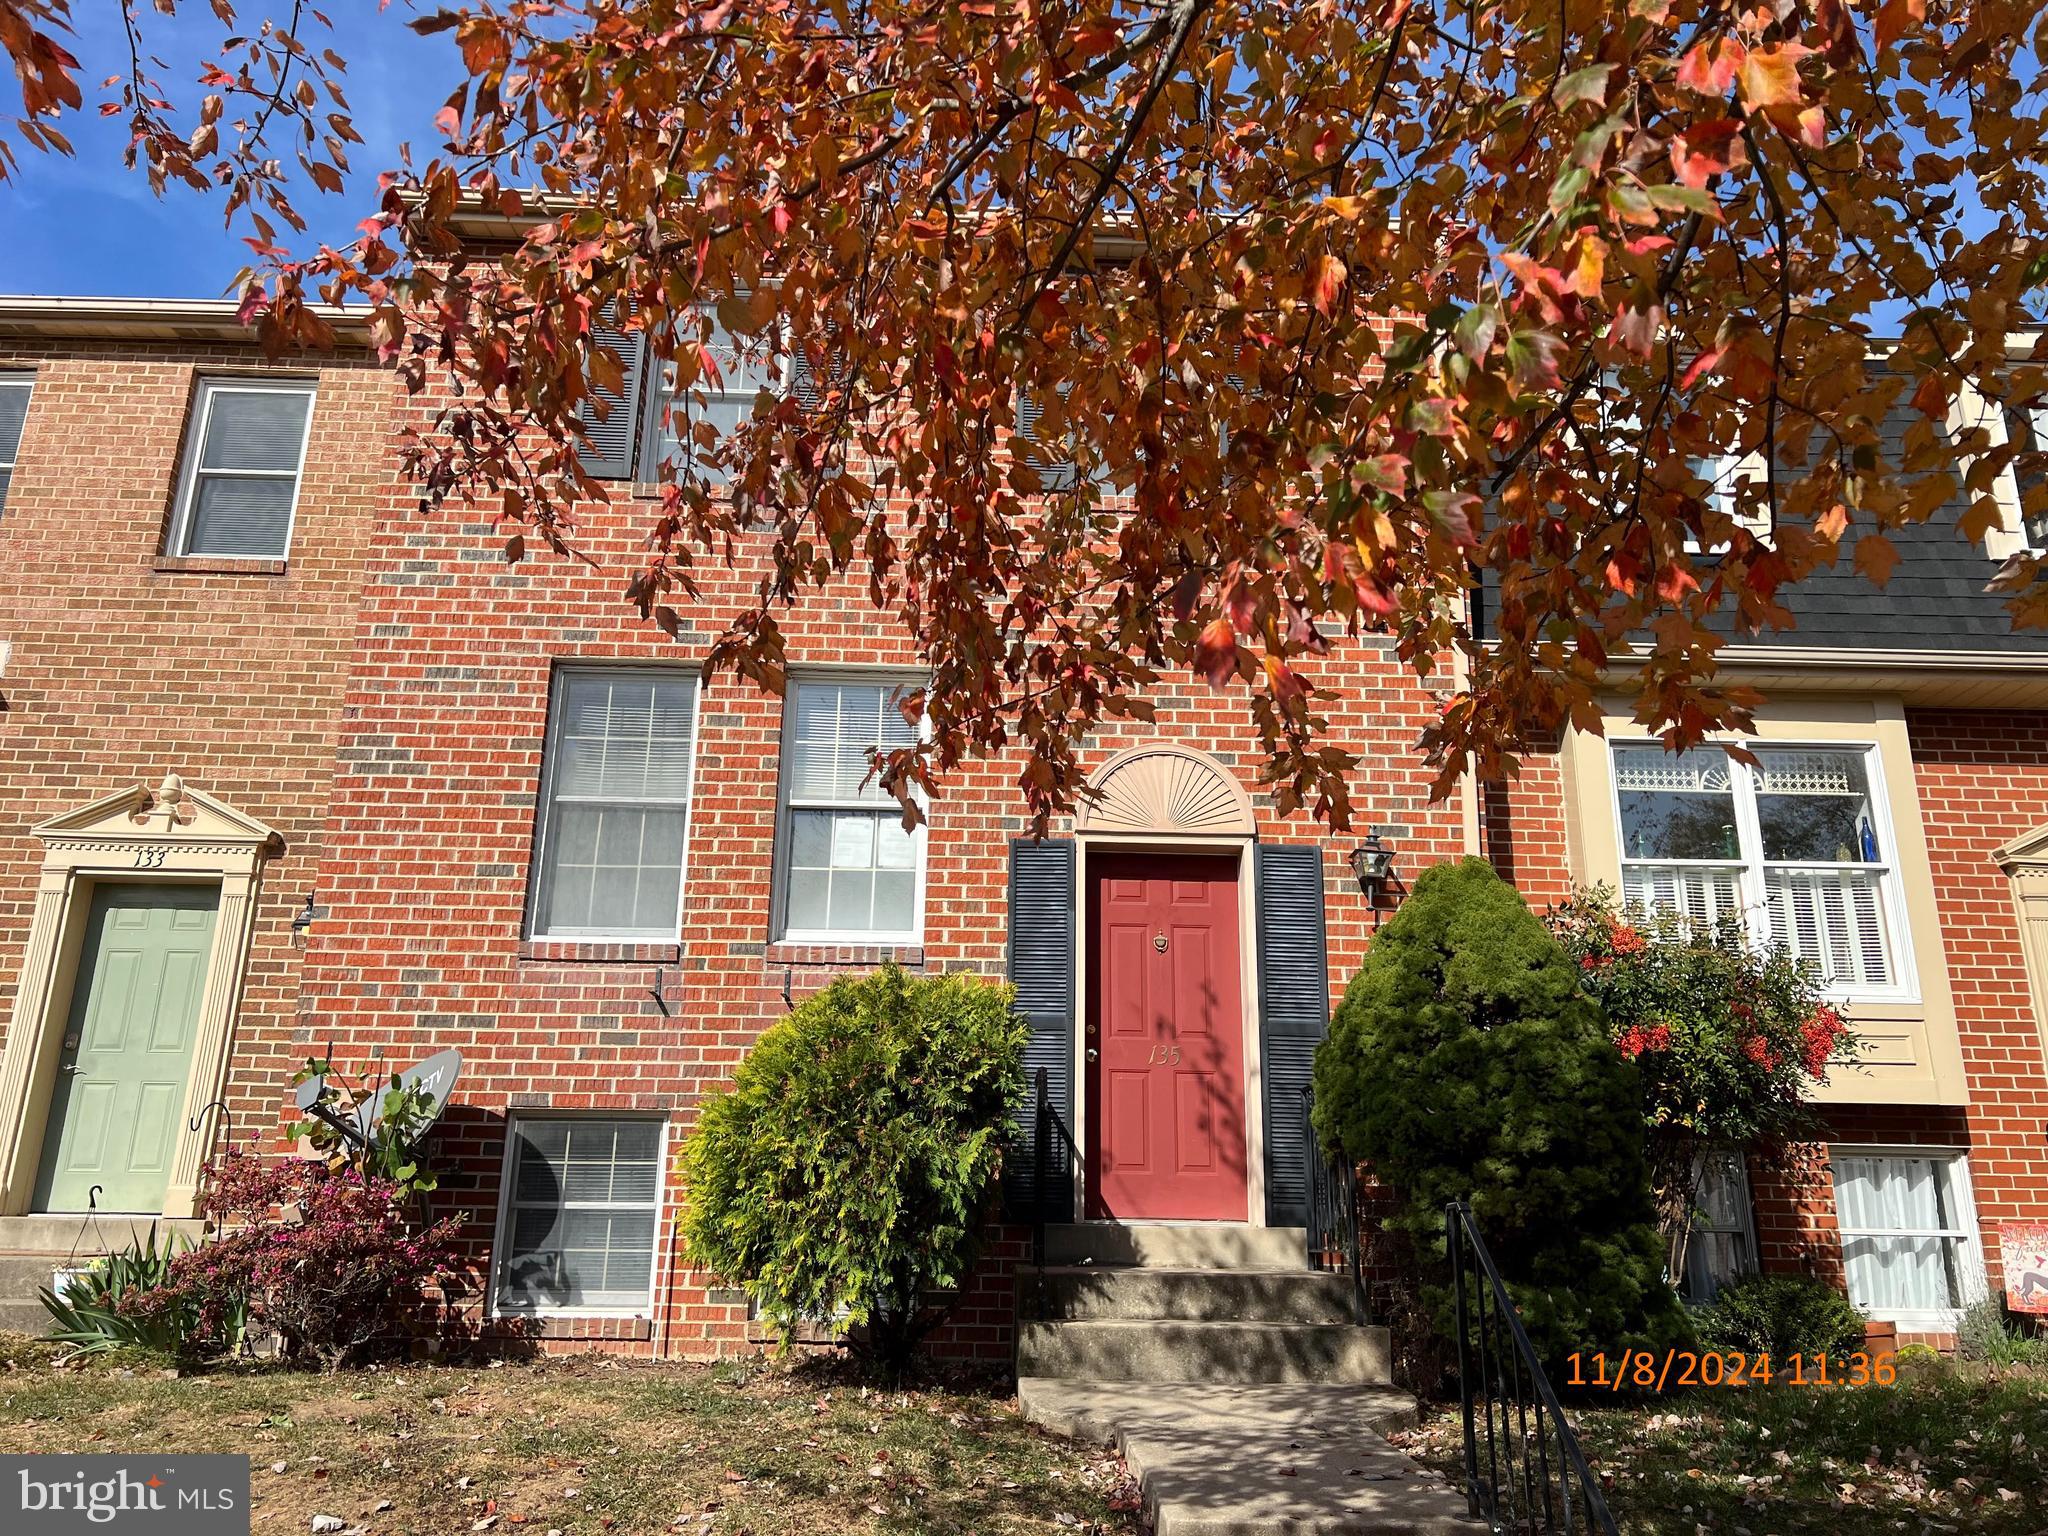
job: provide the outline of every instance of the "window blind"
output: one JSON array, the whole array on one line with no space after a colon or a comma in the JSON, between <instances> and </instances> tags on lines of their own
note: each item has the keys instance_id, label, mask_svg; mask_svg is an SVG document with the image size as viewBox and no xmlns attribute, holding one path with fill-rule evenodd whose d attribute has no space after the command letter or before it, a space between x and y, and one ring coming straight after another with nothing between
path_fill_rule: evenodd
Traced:
<instances>
[{"instance_id":1,"label":"window blind","mask_svg":"<svg viewBox=\"0 0 2048 1536\"><path fill-rule=\"evenodd\" d=\"M662 1125L657 1121L566 1118L515 1121L512 1125L505 1221L500 1235L498 1301L501 1309L530 1311L572 1308L635 1310L650 1307L654 1239L660 1191Z\"/></svg>"},{"instance_id":2,"label":"window blind","mask_svg":"<svg viewBox=\"0 0 2048 1536\"><path fill-rule=\"evenodd\" d=\"M871 757L914 745L917 732L898 707L899 685L803 679L791 684L791 738L784 787L786 829L782 881L785 932L838 936L907 936L917 931L922 829L905 830L898 801L880 785Z\"/></svg>"},{"instance_id":3,"label":"window blind","mask_svg":"<svg viewBox=\"0 0 2048 1536\"><path fill-rule=\"evenodd\" d=\"M696 679L690 676L597 670L566 671L558 681L547 794L539 830L536 935L672 938L677 934L692 770Z\"/></svg>"}]
</instances>

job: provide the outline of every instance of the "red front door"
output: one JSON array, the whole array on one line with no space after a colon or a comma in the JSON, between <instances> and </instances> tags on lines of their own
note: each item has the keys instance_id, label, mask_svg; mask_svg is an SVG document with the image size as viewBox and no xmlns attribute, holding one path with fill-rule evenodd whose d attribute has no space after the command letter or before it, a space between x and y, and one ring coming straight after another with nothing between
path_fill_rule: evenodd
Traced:
<instances>
[{"instance_id":1,"label":"red front door","mask_svg":"<svg viewBox=\"0 0 2048 1536\"><path fill-rule=\"evenodd\" d=\"M1091 892L1088 956L1088 1207L1093 1217L1246 1220L1247 1204L1244 1047L1235 859L1201 856L1091 853L1088 862Z\"/></svg>"}]
</instances>

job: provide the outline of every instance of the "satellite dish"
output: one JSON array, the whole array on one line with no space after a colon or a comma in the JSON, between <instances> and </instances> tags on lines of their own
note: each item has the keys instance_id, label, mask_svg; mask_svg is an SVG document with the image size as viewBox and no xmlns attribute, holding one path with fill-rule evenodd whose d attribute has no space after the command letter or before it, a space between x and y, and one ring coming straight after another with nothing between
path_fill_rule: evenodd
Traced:
<instances>
[{"instance_id":1,"label":"satellite dish","mask_svg":"<svg viewBox=\"0 0 2048 1536\"><path fill-rule=\"evenodd\" d=\"M295 1101L298 1108L302 1113L309 1113L319 1101L325 1087L325 1077L316 1075L307 1078L296 1085L295 1092Z\"/></svg>"},{"instance_id":2,"label":"satellite dish","mask_svg":"<svg viewBox=\"0 0 2048 1536\"><path fill-rule=\"evenodd\" d=\"M414 1066L395 1074L397 1084L386 1083L366 1094L356 1110L356 1130L363 1140L368 1140L387 1096L395 1089L417 1088L423 1090L431 1105L431 1112L421 1132L430 1127L446 1106L461 1067L460 1051L450 1049L435 1054Z\"/></svg>"}]
</instances>

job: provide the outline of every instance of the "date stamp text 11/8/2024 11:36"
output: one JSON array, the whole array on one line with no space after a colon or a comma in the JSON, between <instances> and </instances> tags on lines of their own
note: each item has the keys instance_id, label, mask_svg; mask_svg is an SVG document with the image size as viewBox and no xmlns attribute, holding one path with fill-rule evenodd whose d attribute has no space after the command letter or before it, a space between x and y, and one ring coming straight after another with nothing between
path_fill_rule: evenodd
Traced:
<instances>
[{"instance_id":1,"label":"date stamp text 11/8/2024 11:36","mask_svg":"<svg viewBox=\"0 0 2048 1536\"><path fill-rule=\"evenodd\" d=\"M1782 1357L1738 1351L1625 1350L1615 1353L1575 1352L1568 1357L1564 1386L1615 1391L1661 1392L1692 1387L1734 1387L1784 1385L1812 1387L1892 1386L1898 1375L1892 1355L1857 1352L1837 1355L1793 1353Z\"/></svg>"}]
</instances>

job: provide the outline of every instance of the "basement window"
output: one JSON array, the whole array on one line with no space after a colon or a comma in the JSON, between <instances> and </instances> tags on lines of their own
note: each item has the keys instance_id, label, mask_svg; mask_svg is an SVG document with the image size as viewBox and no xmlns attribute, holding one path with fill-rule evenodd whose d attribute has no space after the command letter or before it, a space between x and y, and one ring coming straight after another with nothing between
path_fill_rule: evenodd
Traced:
<instances>
[{"instance_id":1,"label":"basement window","mask_svg":"<svg viewBox=\"0 0 2048 1536\"><path fill-rule=\"evenodd\" d=\"M563 1116L515 1119L510 1126L497 1240L495 1300L499 1313L581 1312L608 1315L639 1315L650 1311L666 1125L657 1119L605 1119Z\"/></svg>"}]
</instances>

